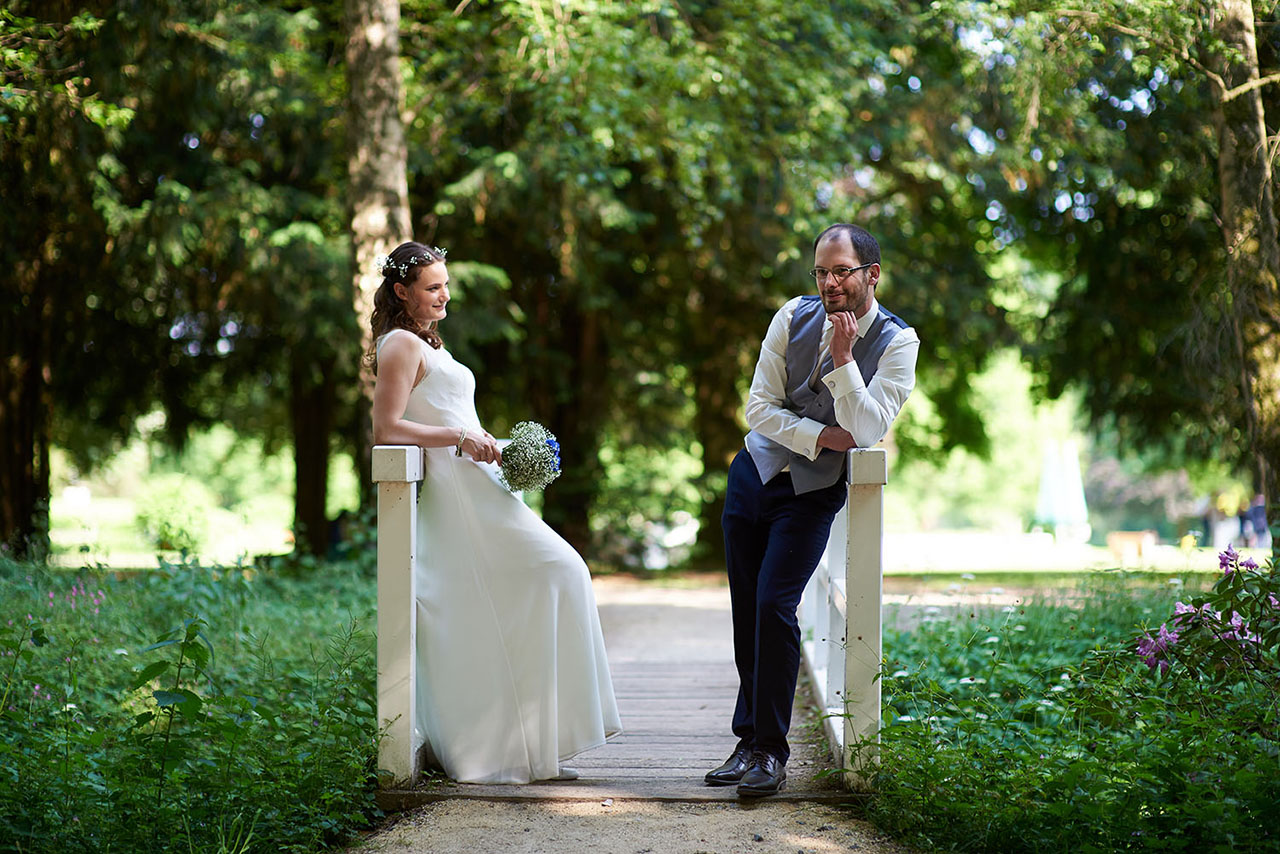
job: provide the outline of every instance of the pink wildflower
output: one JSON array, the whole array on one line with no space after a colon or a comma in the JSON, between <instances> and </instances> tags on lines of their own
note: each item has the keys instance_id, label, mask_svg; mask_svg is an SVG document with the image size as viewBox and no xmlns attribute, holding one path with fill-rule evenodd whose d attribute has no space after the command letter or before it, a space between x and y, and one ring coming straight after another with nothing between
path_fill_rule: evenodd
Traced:
<instances>
[{"instance_id":1,"label":"pink wildflower","mask_svg":"<svg viewBox=\"0 0 1280 854\"><path fill-rule=\"evenodd\" d=\"M1234 640L1243 645L1247 643L1256 643L1260 640L1257 634L1252 632L1240 614L1232 613L1229 622L1229 627L1222 632L1215 635L1218 639L1226 641Z\"/></svg>"},{"instance_id":2,"label":"pink wildflower","mask_svg":"<svg viewBox=\"0 0 1280 854\"><path fill-rule=\"evenodd\" d=\"M1198 608L1189 604L1178 601L1174 607L1174 615L1172 621L1176 626L1187 627L1195 624L1198 619L1215 620L1219 619L1219 614L1206 603Z\"/></svg>"},{"instance_id":3,"label":"pink wildflower","mask_svg":"<svg viewBox=\"0 0 1280 854\"><path fill-rule=\"evenodd\" d=\"M1162 624L1157 634L1153 636L1149 633L1139 640L1137 651L1149 668L1159 667L1162 674L1168 671L1171 663L1164 657L1168 652L1170 647L1178 641L1178 632L1169 630L1168 624Z\"/></svg>"}]
</instances>

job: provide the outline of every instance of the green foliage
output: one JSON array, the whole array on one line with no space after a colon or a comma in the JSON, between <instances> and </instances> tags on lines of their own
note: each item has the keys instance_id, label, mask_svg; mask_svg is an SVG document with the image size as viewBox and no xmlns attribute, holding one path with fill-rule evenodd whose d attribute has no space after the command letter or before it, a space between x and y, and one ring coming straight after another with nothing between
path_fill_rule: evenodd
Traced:
<instances>
[{"instance_id":1,"label":"green foliage","mask_svg":"<svg viewBox=\"0 0 1280 854\"><path fill-rule=\"evenodd\" d=\"M1174 595L1167 589L1130 591L1115 583L1094 587L1063 604L1034 603L949 617L928 616L916 630L886 631L885 720L869 818L890 832L927 847L954 851L1280 850L1275 820L1280 794L1280 744L1274 684L1276 655L1280 645L1276 608L1265 598L1280 588L1273 570L1242 581L1224 578L1200 602L1246 609L1253 626L1270 631L1265 641L1249 646L1267 666L1247 672L1227 664L1240 661L1240 642L1233 642L1234 659L1203 631L1204 644L1179 644L1178 666L1164 677L1148 671L1137 652L1135 625L1172 610Z\"/></svg>"},{"instance_id":2,"label":"green foliage","mask_svg":"<svg viewBox=\"0 0 1280 854\"><path fill-rule=\"evenodd\" d=\"M944 449L944 427L932 395L925 389L915 391L895 437L915 433L922 441L897 449L891 488L885 493L889 516L902 528L977 527L993 530L1023 530L1034 517L1046 440L1083 439L1074 422L1076 411L1072 400L1037 405L1030 391L1035 377L1011 350L990 357L987 369L969 379L972 409L984 423L992 445L985 457L965 448Z\"/></svg>"},{"instance_id":3,"label":"green foliage","mask_svg":"<svg viewBox=\"0 0 1280 854\"><path fill-rule=\"evenodd\" d=\"M162 437L164 414L156 411L135 427L136 435L115 456L85 472L60 448L52 454L52 508L54 555L79 550L82 560L110 560L114 566L153 566L155 550L182 549L205 561L224 562L287 550L292 507L293 463L285 449L269 452L259 437L239 435L223 424L192 431L184 449L175 451ZM352 472L345 470L345 491L331 490L332 516L356 504ZM173 537L176 531L186 531L188 535Z\"/></svg>"},{"instance_id":4,"label":"green foliage","mask_svg":"<svg viewBox=\"0 0 1280 854\"><path fill-rule=\"evenodd\" d=\"M206 429L192 432L182 451L168 449L156 434L145 435L150 472L154 474L179 473L188 475L202 483L215 497L218 505L233 510L263 495L277 493L286 494L291 486L292 462L284 453L269 453L269 448L256 436L239 434L224 424L215 424Z\"/></svg>"},{"instance_id":5,"label":"green foliage","mask_svg":"<svg viewBox=\"0 0 1280 854\"><path fill-rule=\"evenodd\" d=\"M375 608L372 584L348 567L334 564L304 583L242 568L208 568L189 562L124 579L84 572L75 577L8 562L0 567L0 720L0 779L0 836L24 851L310 851L341 842L376 815L373 799L375 757L373 640L365 629Z\"/></svg>"},{"instance_id":6,"label":"green foliage","mask_svg":"<svg viewBox=\"0 0 1280 854\"><path fill-rule=\"evenodd\" d=\"M358 324L352 315L342 193L343 151L336 121L340 68L328 63L332 32L313 9L297 10L257 0L228 7L218 3L91 4L83 13L62 2L43 4L5 30L4 121L0 125L4 233L16 237L0 246L0 323L27 323L28 333L0 335L8 359L36 368L12 374L24 386L5 392L42 412L0 412L0 433L18 443L8 453L33 458L56 441L86 469L116 451L144 413L163 408L168 441L181 447L191 427L224 420L277 446L294 429L348 418L357 393ZM47 472L36 470L5 493L47 490ZM323 470L331 428L320 424L319 460L307 458L305 470ZM25 417L33 435L18 434Z\"/></svg>"},{"instance_id":7,"label":"green foliage","mask_svg":"<svg viewBox=\"0 0 1280 854\"><path fill-rule=\"evenodd\" d=\"M870 115L900 116L899 105L878 89L897 36L879 22L900 17L885 5L769 2L578 4L554 16L525 3L470 4L455 10L430 4L404 3L408 28L402 45L410 70L412 207L431 210L430 229L461 258L480 258L508 271L510 287L460 289L459 311L444 331L465 362L481 366L480 409L508 422L535 416L561 437L566 475L547 495L548 519L628 499L601 495L602 449L626 439L659 450L678 438L703 457L698 490L706 536L718 541L718 509L725 470L742 441L741 393L771 313L788 297L810 290L805 259L820 228L840 217L858 218L886 241L890 306L920 325L931 342L954 341L955 348L929 364L930 376L946 371L937 400L945 445L983 445L983 429L966 403L965 369L981 364L995 342L1013 340L999 316L969 317L987 277L965 248L962 220L984 206L971 191L958 208L948 198L926 217L946 240L923 243L898 234L902 222L925 222L924 211L895 196L892 176L866 200L847 177L878 166L867 155L880 133ZM943 273L955 282L956 298L939 301Z\"/></svg>"},{"instance_id":8,"label":"green foliage","mask_svg":"<svg viewBox=\"0 0 1280 854\"><path fill-rule=\"evenodd\" d=\"M136 521L149 545L160 550L198 553L207 540L209 518L216 505L214 494L199 480L188 475L174 473L154 478L148 481L138 499Z\"/></svg>"},{"instance_id":9,"label":"green foliage","mask_svg":"<svg viewBox=\"0 0 1280 854\"><path fill-rule=\"evenodd\" d=\"M1239 353L1230 321L1232 296L1227 280L1214 116L1207 69L1217 48L1212 16L1202 4L1177 0L1135 4L1103 0L1081 9L1025 3L935 3L931 20L940 35L949 32L959 73L947 88L956 97L953 127L969 135L971 170L966 179L982 188L995 248L1013 252L1057 281L1026 343L1049 396L1078 387L1095 425L1114 424L1127 445L1162 443L1172 461L1211 455L1237 463L1248 440L1243 430ZM1274 40L1261 36L1262 68L1273 66ZM1262 27L1274 20L1275 10L1254 6ZM1278 103L1272 86L1264 93L1269 113ZM926 91L933 79L920 72Z\"/></svg>"},{"instance_id":10,"label":"green foliage","mask_svg":"<svg viewBox=\"0 0 1280 854\"><path fill-rule=\"evenodd\" d=\"M254 426L262 430L272 396L251 396L266 375L287 389L288 367L277 335L314 358L348 340L351 329L341 239L323 237L341 232L341 202L332 189L333 166L322 138L304 137L304 127L320 118L314 90L326 72L306 43L316 27L311 13L287 13L269 3L256 2L221 11L215 3L167 3L141 10L117 6L103 11L90 36L70 26L79 75L70 82L129 115L108 134L41 120L45 111L14 127L38 150L26 161L21 149L6 148L5 164L26 172L11 188L12 234L26 234L31 242L54 239L60 251L33 271L32 298L48 304L52 393L56 403L53 432L86 463L128 434L138 416L160 402L167 410L169 435L181 444L191 423L234 416L237 402L259 411ZM49 222L42 199L55 194L62 220ZM21 244L7 248L32 259L41 253ZM306 288L279 286L289 280L310 283ZM274 339L271 348L257 346L264 334Z\"/></svg>"},{"instance_id":11,"label":"green foliage","mask_svg":"<svg viewBox=\"0 0 1280 854\"><path fill-rule=\"evenodd\" d=\"M1275 564L1260 569L1252 558L1243 558L1230 547L1219 556L1223 574L1207 594L1175 603L1174 612L1155 637L1148 631L1138 647L1149 667L1164 673L1173 670L1172 686L1190 695L1197 689L1242 700L1242 708L1259 712L1258 716L1236 721L1239 726L1274 740L1280 738L1280 696L1274 691L1280 679L1280 571Z\"/></svg>"},{"instance_id":12,"label":"green foliage","mask_svg":"<svg viewBox=\"0 0 1280 854\"><path fill-rule=\"evenodd\" d=\"M612 438L600 451L605 481L591 510L598 546L591 553L592 560L623 567L645 567L657 560L662 566L682 564L688 555L689 536L672 541L671 532L694 524L703 498L695 485L703 468L695 450L686 450L678 445L667 449L651 448L639 444L625 446Z\"/></svg>"},{"instance_id":13,"label":"green foliage","mask_svg":"<svg viewBox=\"0 0 1280 854\"><path fill-rule=\"evenodd\" d=\"M882 239L882 299L922 334L918 390L895 434L904 458L937 460L962 447L974 466L1007 436L983 412L982 372L1001 347L1024 346L1051 397L1078 386L1095 425L1114 423L1122 444L1162 439L1174 464L1212 454L1237 462L1247 443L1224 265L1211 109L1203 71L1218 48L1201 5L1184 0L1100 1L1080 10L1022 2L705 2L579 3L556 10L518 1L442 4L403 0L403 41L414 236L453 247L456 312L442 331L459 357L477 370L479 409L495 433L526 417L546 423L563 441L565 476L547 495L547 515L582 546L617 517L588 519L599 508L657 505L664 495L604 494L623 441L661 454L675 442L702 457L696 489L705 535L714 541L726 464L742 443L741 395L770 313L786 298L804 290L810 239L830 220L858 220ZM358 442L357 339L347 262L341 6L167 1L154 4L17 3L3 11L5 72L0 118L0 220L9 239L0 248L0 318L16 388L38 436L6 451L33 459L57 442L87 468L119 448L142 414L163 407L169 441L181 446L194 427L222 421L274 448L317 429L301 471L316 471L326 452ZM1275 27L1261 26L1261 67L1276 65ZM19 512L24 526L41 499L33 489Z\"/></svg>"}]
</instances>

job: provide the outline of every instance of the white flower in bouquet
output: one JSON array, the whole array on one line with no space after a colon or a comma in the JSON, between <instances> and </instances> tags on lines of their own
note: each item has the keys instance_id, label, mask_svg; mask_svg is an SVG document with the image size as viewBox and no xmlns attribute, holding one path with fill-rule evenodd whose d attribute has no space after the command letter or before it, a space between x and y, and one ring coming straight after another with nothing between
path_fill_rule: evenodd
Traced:
<instances>
[{"instance_id":1,"label":"white flower in bouquet","mask_svg":"<svg viewBox=\"0 0 1280 854\"><path fill-rule=\"evenodd\" d=\"M499 476L502 483L511 491L541 491L560 474L560 448L555 436L539 423L523 420L512 427L510 443L502 450L502 459Z\"/></svg>"}]
</instances>

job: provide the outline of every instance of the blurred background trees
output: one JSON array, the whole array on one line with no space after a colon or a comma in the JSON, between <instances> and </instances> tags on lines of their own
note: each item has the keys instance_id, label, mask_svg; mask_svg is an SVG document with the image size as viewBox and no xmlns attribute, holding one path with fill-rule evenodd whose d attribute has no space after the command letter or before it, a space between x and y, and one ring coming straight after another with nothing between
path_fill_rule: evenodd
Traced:
<instances>
[{"instance_id":1,"label":"blurred background trees","mask_svg":"<svg viewBox=\"0 0 1280 854\"><path fill-rule=\"evenodd\" d=\"M545 496L544 515L576 545L609 560L636 560L655 530L698 527L698 547L714 560L726 464L742 441L741 403L770 313L807 286L813 236L830 221L857 220L882 240L882 301L915 325L923 340L918 389L892 438L900 473L932 484L1021 439L1001 391L1028 384L1036 397L1078 400L1107 453L1145 471L1237 472L1275 502L1280 409L1274 196L1269 168L1278 103L1276 10L1243 2L1094 3L1085 11L1014 2L500 2L242 2L10 5L0 16L5 58L0 130L4 231L0 323L3 540L21 553L46 550L50 447L62 448L83 472L110 458L157 409L172 448L213 424L295 457L295 535L312 553L324 549L328 460L364 456L361 277L375 245L409 237L449 247L456 311L443 331L449 348L477 371L479 408L497 435L523 417L543 421L561 438L566 473ZM383 120L403 118L407 234L352 229L364 201L388 190L358 172L359 147L399 161ZM355 53L361 10L399 11L400 93ZM953 483L954 501L981 502Z\"/></svg>"}]
</instances>

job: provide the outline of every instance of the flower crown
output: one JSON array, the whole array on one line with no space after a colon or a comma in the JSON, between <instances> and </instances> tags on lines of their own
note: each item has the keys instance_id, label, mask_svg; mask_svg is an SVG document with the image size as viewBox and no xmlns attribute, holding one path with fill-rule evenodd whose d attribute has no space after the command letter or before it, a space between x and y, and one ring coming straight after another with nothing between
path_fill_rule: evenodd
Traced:
<instances>
[{"instance_id":1,"label":"flower crown","mask_svg":"<svg viewBox=\"0 0 1280 854\"><path fill-rule=\"evenodd\" d=\"M439 257L422 254L410 257L403 262L397 263L388 255L379 256L374 259L375 268L380 275L387 277L396 272L402 280L413 266L427 266L438 261L444 261L447 256L447 250L439 247L431 247L430 251Z\"/></svg>"}]
</instances>

